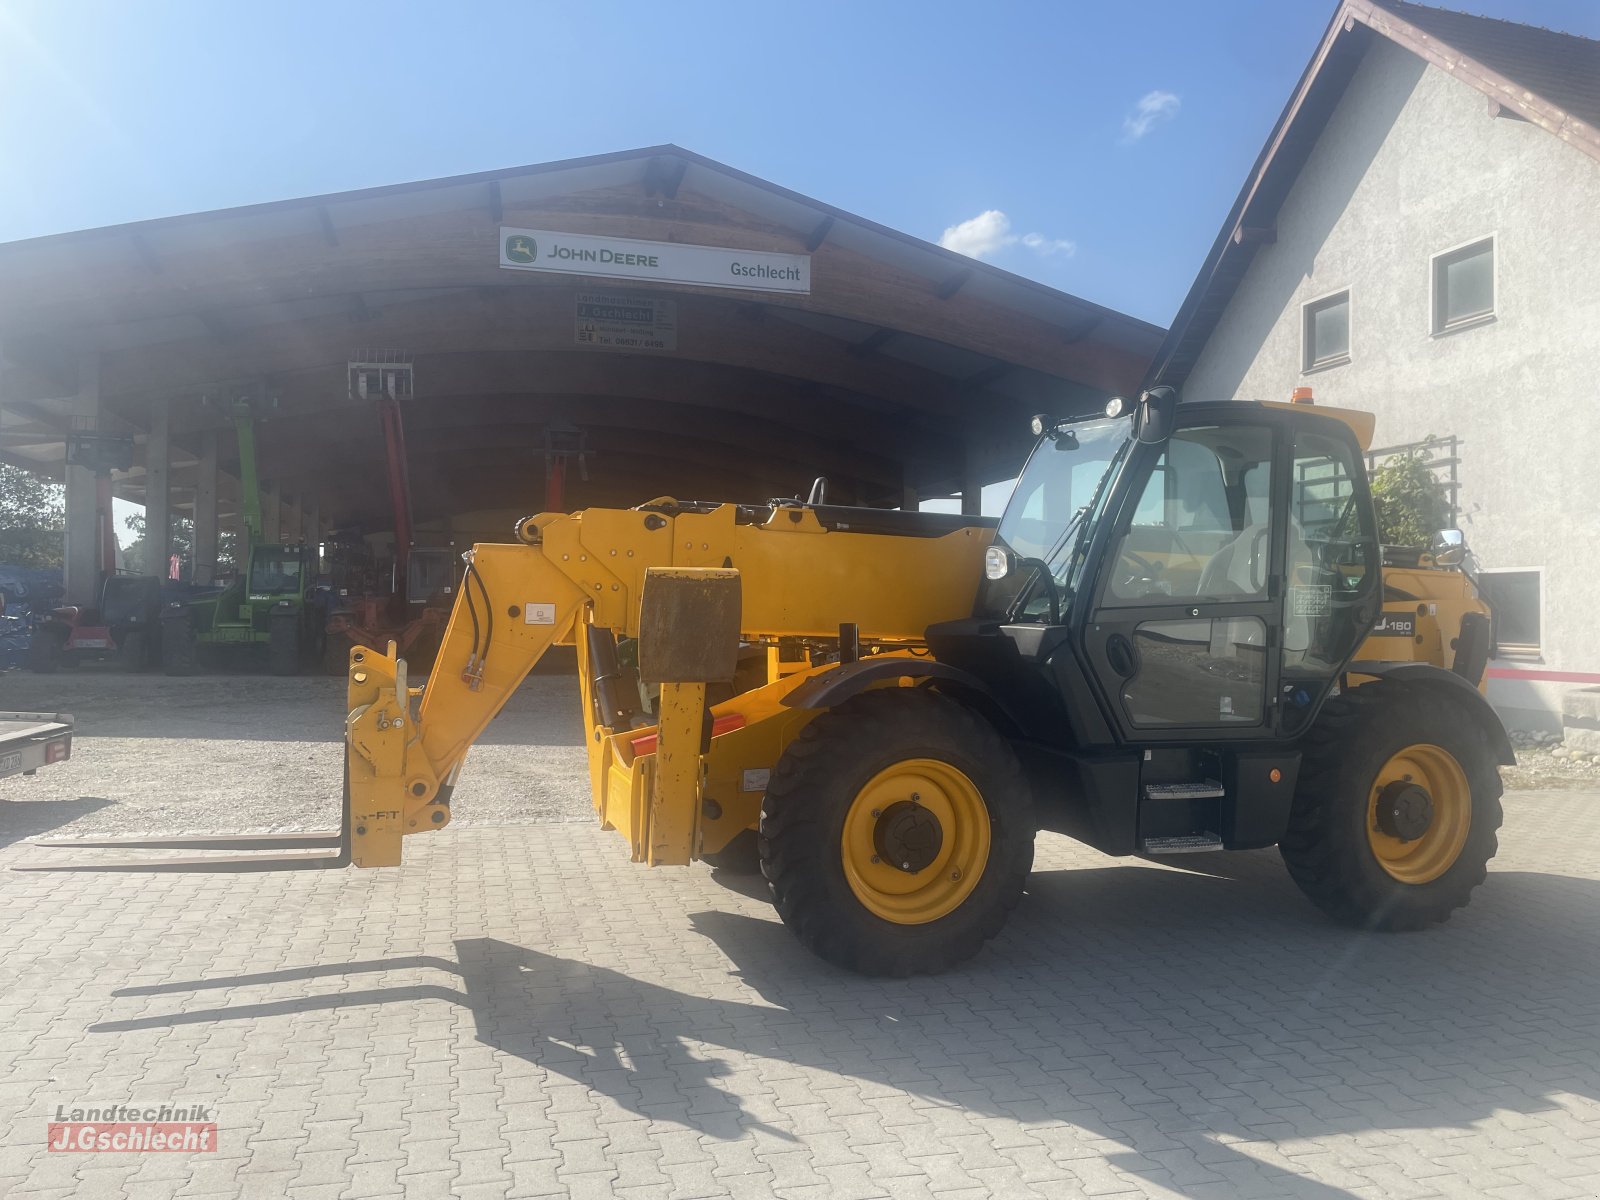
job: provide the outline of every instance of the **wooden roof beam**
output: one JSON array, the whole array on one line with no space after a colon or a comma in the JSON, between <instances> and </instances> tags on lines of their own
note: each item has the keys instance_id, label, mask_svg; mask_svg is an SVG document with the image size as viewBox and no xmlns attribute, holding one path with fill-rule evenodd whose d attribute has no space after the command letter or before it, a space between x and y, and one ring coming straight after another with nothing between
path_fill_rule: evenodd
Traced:
<instances>
[{"instance_id":1,"label":"wooden roof beam","mask_svg":"<svg viewBox=\"0 0 1600 1200\"><path fill-rule=\"evenodd\" d=\"M970 269L963 269L948 278L936 287L934 293L939 300L947 300L955 296L972 277L974 272Z\"/></svg>"},{"instance_id":2,"label":"wooden roof beam","mask_svg":"<svg viewBox=\"0 0 1600 1200\"><path fill-rule=\"evenodd\" d=\"M332 221L330 211L326 205L318 205L316 209L319 225L325 244L330 247L337 247L340 243L337 231Z\"/></svg>"},{"instance_id":3,"label":"wooden roof beam","mask_svg":"<svg viewBox=\"0 0 1600 1200\"><path fill-rule=\"evenodd\" d=\"M1014 368L1012 364L1004 363L995 363L972 374L963 380L963 386L974 391L981 391L990 386L1011 373Z\"/></svg>"},{"instance_id":4,"label":"wooden roof beam","mask_svg":"<svg viewBox=\"0 0 1600 1200\"><path fill-rule=\"evenodd\" d=\"M806 238L805 246L808 252L815 252L827 238L835 223L835 218L831 215L825 217Z\"/></svg>"},{"instance_id":5,"label":"wooden roof beam","mask_svg":"<svg viewBox=\"0 0 1600 1200\"><path fill-rule=\"evenodd\" d=\"M864 357L874 354L896 335L896 331L885 328L879 328L862 340L849 346L849 351L853 354Z\"/></svg>"}]
</instances>

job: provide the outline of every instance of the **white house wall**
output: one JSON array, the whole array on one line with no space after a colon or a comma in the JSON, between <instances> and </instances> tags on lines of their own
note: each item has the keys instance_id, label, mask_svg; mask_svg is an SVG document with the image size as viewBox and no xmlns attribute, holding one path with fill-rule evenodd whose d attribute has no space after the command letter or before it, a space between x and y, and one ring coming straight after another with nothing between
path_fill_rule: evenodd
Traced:
<instances>
[{"instance_id":1,"label":"white house wall","mask_svg":"<svg viewBox=\"0 0 1600 1200\"><path fill-rule=\"evenodd\" d=\"M1565 683L1532 681L1526 673L1599 674L1600 550L1600 163L1529 123L1491 116L1484 95L1387 41L1376 39L1281 210L1276 243L1262 246L1184 388L1185 399L1285 399L1295 385L1312 385L1318 401L1377 412L1376 446L1393 445L1451 433L1461 437L1462 525L1486 568L1543 568L1543 660L1499 663L1524 675L1491 680L1491 697L1514 725L1556 727ZM1496 238L1496 319L1489 324L1431 336L1430 257L1489 234ZM1310 373L1302 371L1301 304L1348 287L1351 293L1350 362Z\"/></svg>"}]
</instances>

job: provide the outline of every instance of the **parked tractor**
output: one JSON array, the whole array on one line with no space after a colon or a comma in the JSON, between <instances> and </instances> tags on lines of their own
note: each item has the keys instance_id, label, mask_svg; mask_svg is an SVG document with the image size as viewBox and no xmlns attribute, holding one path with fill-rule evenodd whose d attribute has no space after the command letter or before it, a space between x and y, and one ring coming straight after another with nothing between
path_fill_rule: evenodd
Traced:
<instances>
[{"instance_id":1,"label":"parked tractor","mask_svg":"<svg viewBox=\"0 0 1600 1200\"><path fill-rule=\"evenodd\" d=\"M27 660L30 671L52 673L61 668L91 661L116 660L134 670L153 669L161 660L163 581L156 576L106 575L97 607L59 606L34 620Z\"/></svg>"},{"instance_id":2,"label":"parked tractor","mask_svg":"<svg viewBox=\"0 0 1600 1200\"><path fill-rule=\"evenodd\" d=\"M172 863L133 862L126 869L256 869L399 865L404 837L445 828L467 752L551 645L575 644L594 811L638 862L657 867L707 859L752 836L778 914L807 948L849 970L895 976L943 970L975 954L1022 898L1039 829L1063 832L1108 854L1153 856L1277 846L1293 880L1328 915L1361 929L1413 930L1448 918L1483 880L1501 822L1499 766L1514 761L1507 735L1479 690L1489 650L1488 611L1463 573L1430 556L1405 569L1384 570L1362 452L1374 429L1371 414L1292 403L1179 403L1170 388L1086 418L1035 418L1039 441L1000 520L777 501L761 506L657 499L633 509L543 513L520 522L514 544L475 546L428 686L412 687L403 657L362 647L350 651L343 826L338 832L258 839L252 848L293 853ZM237 840L199 838L148 844L239 849ZM620 665L618 639L637 639L637 672ZM642 710L639 681L660 687L658 715Z\"/></svg>"}]
</instances>

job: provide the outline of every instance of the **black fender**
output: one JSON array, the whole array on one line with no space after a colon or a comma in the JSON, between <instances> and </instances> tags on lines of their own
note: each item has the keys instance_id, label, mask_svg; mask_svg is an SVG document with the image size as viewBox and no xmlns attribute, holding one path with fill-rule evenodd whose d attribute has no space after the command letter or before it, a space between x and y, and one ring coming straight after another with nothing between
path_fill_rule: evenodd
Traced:
<instances>
[{"instance_id":1,"label":"black fender","mask_svg":"<svg viewBox=\"0 0 1600 1200\"><path fill-rule=\"evenodd\" d=\"M1474 684L1457 672L1422 662L1354 661L1346 669L1346 674L1367 676L1407 686L1441 687L1454 698L1460 701L1483 733L1501 765L1515 765L1515 754L1504 726L1498 715Z\"/></svg>"},{"instance_id":2,"label":"black fender","mask_svg":"<svg viewBox=\"0 0 1600 1200\"><path fill-rule=\"evenodd\" d=\"M809 678L782 698L782 705L795 708L830 709L886 680L908 677L933 681L944 685L941 689L975 708L1005 733L1021 728L1021 724L1005 702L983 681L973 674L930 658L878 657L838 665Z\"/></svg>"}]
</instances>

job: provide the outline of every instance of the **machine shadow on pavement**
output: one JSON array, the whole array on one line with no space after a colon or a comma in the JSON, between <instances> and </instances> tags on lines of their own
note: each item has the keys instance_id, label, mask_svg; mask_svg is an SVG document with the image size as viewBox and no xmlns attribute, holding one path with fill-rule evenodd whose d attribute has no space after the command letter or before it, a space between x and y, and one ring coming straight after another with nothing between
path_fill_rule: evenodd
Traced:
<instances>
[{"instance_id":1,"label":"machine shadow on pavement","mask_svg":"<svg viewBox=\"0 0 1600 1200\"><path fill-rule=\"evenodd\" d=\"M82 796L69 800L26 800L0 799L0 848L49 833L87 815L105 808L114 802L108 799L92 796Z\"/></svg>"},{"instance_id":2,"label":"machine shadow on pavement","mask_svg":"<svg viewBox=\"0 0 1600 1200\"><path fill-rule=\"evenodd\" d=\"M1600 1101L1600 926L1553 922L1549 914L1600 911L1600 882L1531 872L1497 872L1473 907L1447 927L1411 936L1366 934L1329 925L1292 890L1273 854L1232 856L1245 869L1230 876L1125 865L1036 873L1020 912L990 950L962 971L905 981L860 979L806 956L777 921L756 914L691 913L693 930L716 945L756 1000L712 998L488 937L456 941L457 958L401 957L121 989L116 997L175 995L283 984L292 995L269 1003L196 1008L91 1026L93 1033L260 1019L290 1013L437 998L470 1011L479 1042L607 1096L628 1111L728 1140L765 1127L738 1099L738 1076L825 1092L830 1077L845 1076L940 1106L1030 1123L1066 1123L1128 1147L1106 1161L1131 1174L1164 1173L1163 1153L1283 1195L1330 1197L1347 1193L1261 1161L1218 1140L1270 1141L1349 1136L1436 1140L1440 1128L1465 1131L1500 1110L1529 1114L1559 1110L1561 1093ZM289 985L312 978L376 977L429 967L455 976L460 986L379 986L308 997Z\"/></svg>"}]
</instances>

